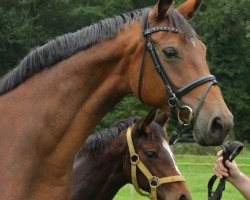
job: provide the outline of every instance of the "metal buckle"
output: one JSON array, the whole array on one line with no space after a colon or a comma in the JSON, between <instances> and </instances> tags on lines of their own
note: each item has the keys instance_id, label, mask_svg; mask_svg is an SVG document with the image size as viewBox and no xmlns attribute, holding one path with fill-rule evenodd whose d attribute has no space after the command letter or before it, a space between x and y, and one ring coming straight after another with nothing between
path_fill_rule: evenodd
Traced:
<instances>
[{"instance_id":1,"label":"metal buckle","mask_svg":"<svg viewBox=\"0 0 250 200\"><path fill-rule=\"evenodd\" d=\"M189 125L191 122L194 116L194 113L192 109L188 106L184 105L181 109L178 109L177 114L178 121L183 123L183 125ZM181 116L182 112L186 112L187 110L188 115L187 122L183 121L181 118Z\"/></svg>"},{"instance_id":2,"label":"metal buckle","mask_svg":"<svg viewBox=\"0 0 250 200\"><path fill-rule=\"evenodd\" d=\"M176 107L177 103L176 97L174 93L173 96L174 97L169 98L168 101L168 105L171 107Z\"/></svg>"},{"instance_id":3,"label":"metal buckle","mask_svg":"<svg viewBox=\"0 0 250 200\"><path fill-rule=\"evenodd\" d=\"M160 186L160 182L158 177L154 176L153 178L149 180L149 183L151 187L155 187L155 188Z\"/></svg>"},{"instance_id":4,"label":"metal buckle","mask_svg":"<svg viewBox=\"0 0 250 200\"><path fill-rule=\"evenodd\" d=\"M136 165L137 165L137 164L139 160L139 155L137 154L131 154L130 156L130 160L131 164Z\"/></svg>"}]
</instances>

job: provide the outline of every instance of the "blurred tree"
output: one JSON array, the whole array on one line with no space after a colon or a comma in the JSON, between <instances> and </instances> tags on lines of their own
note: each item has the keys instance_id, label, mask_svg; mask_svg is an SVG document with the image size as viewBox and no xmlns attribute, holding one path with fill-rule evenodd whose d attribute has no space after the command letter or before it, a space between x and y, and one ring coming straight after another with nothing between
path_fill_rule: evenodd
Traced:
<instances>
[{"instance_id":1,"label":"blurred tree","mask_svg":"<svg viewBox=\"0 0 250 200\"><path fill-rule=\"evenodd\" d=\"M26 3L21 1L16 2L12 1L3 1L0 5L0 70L0 74L4 73L7 69L12 68L18 61L20 59L32 48L36 45L37 35L36 33L40 31L40 26L35 26L34 23L36 16L32 18L30 16L30 11L26 7Z\"/></svg>"},{"instance_id":2,"label":"blurred tree","mask_svg":"<svg viewBox=\"0 0 250 200\"><path fill-rule=\"evenodd\" d=\"M219 82L223 94L228 105L234 116L236 139L246 140L250 141L250 127L249 123L250 119L250 104L249 106L250 98L250 83L249 79L250 75L250 68L249 64L250 58L249 22L250 16L249 9L250 11L250 5L249 0L235 1L219 0L221 1L214 0L204 1L204 2L198 15L194 21L195 28L207 46L207 56L211 71L215 74Z\"/></svg>"}]
</instances>

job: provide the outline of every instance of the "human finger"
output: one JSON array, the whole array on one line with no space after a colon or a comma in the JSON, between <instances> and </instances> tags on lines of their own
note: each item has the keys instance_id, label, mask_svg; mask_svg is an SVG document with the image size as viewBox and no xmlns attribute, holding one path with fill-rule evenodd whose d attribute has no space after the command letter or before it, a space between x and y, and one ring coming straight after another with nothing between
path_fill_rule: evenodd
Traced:
<instances>
[{"instance_id":1,"label":"human finger","mask_svg":"<svg viewBox=\"0 0 250 200\"><path fill-rule=\"evenodd\" d=\"M216 165L214 168L214 172L217 177L222 178L223 176L228 177L228 173L220 170L220 168Z\"/></svg>"},{"instance_id":2,"label":"human finger","mask_svg":"<svg viewBox=\"0 0 250 200\"><path fill-rule=\"evenodd\" d=\"M228 168L231 169L238 169L238 167L235 161L234 160L231 162L227 160L225 163Z\"/></svg>"},{"instance_id":3,"label":"human finger","mask_svg":"<svg viewBox=\"0 0 250 200\"><path fill-rule=\"evenodd\" d=\"M219 158L216 162L216 166L215 167L220 171L224 172L228 172L228 170L224 165L222 162L222 158Z\"/></svg>"},{"instance_id":4,"label":"human finger","mask_svg":"<svg viewBox=\"0 0 250 200\"><path fill-rule=\"evenodd\" d=\"M217 156L222 156L223 154L223 150L221 150L217 152Z\"/></svg>"}]
</instances>

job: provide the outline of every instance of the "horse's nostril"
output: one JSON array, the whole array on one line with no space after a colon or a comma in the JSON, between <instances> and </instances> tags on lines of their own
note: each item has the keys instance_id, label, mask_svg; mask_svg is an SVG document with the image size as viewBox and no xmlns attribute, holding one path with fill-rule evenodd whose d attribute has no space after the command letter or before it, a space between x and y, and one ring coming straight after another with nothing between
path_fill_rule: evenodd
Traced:
<instances>
[{"instance_id":1,"label":"horse's nostril","mask_svg":"<svg viewBox=\"0 0 250 200\"><path fill-rule=\"evenodd\" d=\"M222 118L216 117L215 117L212 122L211 127L212 134L213 133L218 134L222 133L224 128L223 123L221 119Z\"/></svg>"},{"instance_id":2,"label":"horse's nostril","mask_svg":"<svg viewBox=\"0 0 250 200\"><path fill-rule=\"evenodd\" d=\"M189 199L185 196L187 195L182 194L179 199L180 200L187 200Z\"/></svg>"}]
</instances>

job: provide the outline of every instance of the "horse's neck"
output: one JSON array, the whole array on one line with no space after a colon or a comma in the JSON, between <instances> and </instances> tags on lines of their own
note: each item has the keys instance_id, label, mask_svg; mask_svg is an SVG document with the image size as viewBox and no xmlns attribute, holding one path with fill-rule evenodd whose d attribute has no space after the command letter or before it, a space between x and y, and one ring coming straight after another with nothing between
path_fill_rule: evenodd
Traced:
<instances>
[{"instance_id":1,"label":"horse's neck","mask_svg":"<svg viewBox=\"0 0 250 200\"><path fill-rule=\"evenodd\" d=\"M126 184L128 183L123 173L119 174L114 174L111 176L109 178L105 183L98 194L97 199L98 200L112 200L119 190L121 188Z\"/></svg>"},{"instance_id":2,"label":"horse's neck","mask_svg":"<svg viewBox=\"0 0 250 200\"><path fill-rule=\"evenodd\" d=\"M72 199L73 200L85 199L86 200L111 200L122 186L126 184L126 178L124 177L123 170L122 155L118 156L112 157L107 160L100 158L99 161L93 161L97 159L96 158L85 156L76 161L73 174Z\"/></svg>"},{"instance_id":3,"label":"horse's neck","mask_svg":"<svg viewBox=\"0 0 250 200\"><path fill-rule=\"evenodd\" d=\"M0 97L0 116L1 120L0 127L0 156L1 160L0 165L0 180L6 180L4 185L0 186L0 192L5 199L11 199L14 194L9 191L14 185L18 185L18 189L15 195L23 199L51 199L54 193L54 199L66 199L70 180L70 173L74 157L80 146L82 141L84 141L104 115L127 94L131 92L129 84L129 58L132 53L126 45L128 40L134 37L124 32L114 39L105 41L77 54L53 67L44 70L30 78L13 90ZM8 173L10 166L16 166ZM129 51L124 53L125 49ZM31 185L33 189L29 189Z\"/></svg>"}]
</instances>

